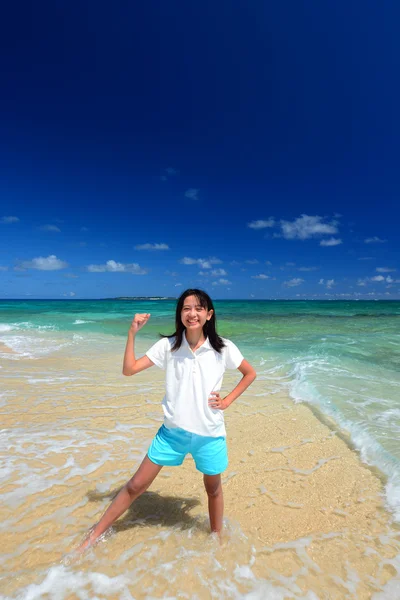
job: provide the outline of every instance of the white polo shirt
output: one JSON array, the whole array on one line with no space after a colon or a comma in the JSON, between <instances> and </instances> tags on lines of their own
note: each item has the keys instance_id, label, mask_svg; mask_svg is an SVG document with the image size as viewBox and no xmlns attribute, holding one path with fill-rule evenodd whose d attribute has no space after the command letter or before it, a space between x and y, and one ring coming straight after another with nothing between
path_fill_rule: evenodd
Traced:
<instances>
[{"instance_id":1,"label":"white polo shirt","mask_svg":"<svg viewBox=\"0 0 400 600\"><path fill-rule=\"evenodd\" d=\"M161 339L145 353L153 363L160 368L166 370L166 392L162 402L165 426L171 428L180 428L195 434L213 437L226 436L223 411L210 408L208 402L211 392L221 390L225 369L237 369L244 358L236 345L229 340L222 338L225 344L220 353L213 349L208 339L194 352L190 348L184 332L181 346L178 350L171 352L175 337Z\"/></svg>"}]
</instances>

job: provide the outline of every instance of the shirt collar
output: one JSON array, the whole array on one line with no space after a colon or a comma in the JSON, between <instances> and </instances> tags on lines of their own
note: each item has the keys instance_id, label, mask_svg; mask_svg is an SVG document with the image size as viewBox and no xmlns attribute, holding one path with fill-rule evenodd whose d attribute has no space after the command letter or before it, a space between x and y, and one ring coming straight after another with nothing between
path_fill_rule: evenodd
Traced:
<instances>
[{"instance_id":1,"label":"shirt collar","mask_svg":"<svg viewBox=\"0 0 400 600\"><path fill-rule=\"evenodd\" d=\"M201 351L212 350L212 347L209 341L209 337L206 337L205 342L194 352L197 353ZM188 348L191 352L193 352L189 345L189 344L186 338L186 333L184 330L182 340L183 341L183 345Z\"/></svg>"}]
</instances>

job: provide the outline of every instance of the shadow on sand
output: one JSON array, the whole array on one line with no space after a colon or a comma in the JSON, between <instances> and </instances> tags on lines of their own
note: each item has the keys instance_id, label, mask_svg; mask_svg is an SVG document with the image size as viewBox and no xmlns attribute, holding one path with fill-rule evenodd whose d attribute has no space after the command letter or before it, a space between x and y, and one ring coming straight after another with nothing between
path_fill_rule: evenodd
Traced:
<instances>
[{"instance_id":1,"label":"shadow on sand","mask_svg":"<svg viewBox=\"0 0 400 600\"><path fill-rule=\"evenodd\" d=\"M189 514L192 509L200 504L200 500L193 498L185 498L174 496L162 496L156 492L152 492L146 491L134 501L123 516L114 523L112 527L115 532L123 531L135 527L152 526L178 527L183 530L188 529L192 527L209 532L209 526L206 520L201 517L194 517ZM105 493L100 493L96 491L89 491L87 495L89 502L95 502L107 499L112 500L117 495L121 488Z\"/></svg>"}]
</instances>

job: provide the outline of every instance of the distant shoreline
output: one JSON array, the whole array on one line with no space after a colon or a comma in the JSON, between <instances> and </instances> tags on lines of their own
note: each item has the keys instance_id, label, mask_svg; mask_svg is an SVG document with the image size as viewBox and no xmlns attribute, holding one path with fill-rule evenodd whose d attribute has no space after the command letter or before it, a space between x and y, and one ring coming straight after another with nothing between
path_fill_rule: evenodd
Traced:
<instances>
[{"instance_id":1,"label":"distant shoreline","mask_svg":"<svg viewBox=\"0 0 400 600\"><path fill-rule=\"evenodd\" d=\"M103 298L100 300L153 300L176 300L176 297L168 297L162 296L164 297L151 296L147 296L129 297L125 296L123 297Z\"/></svg>"},{"instance_id":2,"label":"distant shoreline","mask_svg":"<svg viewBox=\"0 0 400 600\"><path fill-rule=\"evenodd\" d=\"M334 298L330 299L314 298L304 298L300 299L290 298L231 298L227 299L219 298L213 298L213 301L232 302L284 302L301 303L308 302L331 303L339 302L354 303L370 303L374 302L389 303L396 303L400 302L400 298L393 298L389 299L375 298L368 299L364 298L354 299L350 299ZM158 301L163 300L172 301L176 301L179 297L168 297L146 296L130 297L125 296L121 297L99 298L34 298L30 297L16 298L0 298L0 302L4 302L21 301L26 302L37 301L46 302L52 301L61 302L76 302L111 301Z\"/></svg>"}]
</instances>

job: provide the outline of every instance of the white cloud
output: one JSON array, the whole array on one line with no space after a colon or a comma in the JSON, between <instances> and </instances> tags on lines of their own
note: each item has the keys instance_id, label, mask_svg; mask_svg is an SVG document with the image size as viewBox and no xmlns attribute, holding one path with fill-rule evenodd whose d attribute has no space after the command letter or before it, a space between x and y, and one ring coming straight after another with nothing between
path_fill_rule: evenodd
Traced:
<instances>
[{"instance_id":1,"label":"white cloud","mask_svg":"<svg viewBox=\"0 0 400 600\"><path fill-rule=\"evenodd\" d=\"M396 282L399 280L395 280L389 275L385 277L381 275L379 275L371 278L370 279L371 281L378 282L385 282L390 284L394 282Z\"/></svg>"},{"instance_id":2,"label":"white cloud","mask_svg":"<svg viewBox=\"0 0 400 600\"><path fill-rule=\"evenodd\" d=\"M394 272L397 270L392 268L386 267L377 267L376 270L378 272L384 273L387 272Z\"/></svg>"},{"instance_id":3,"label":"white cloud","mask_svg":"<svg viewBox=\"0 0 400 600\"><path fill-rule=\"evenodd\" d=\"M214 269L211 271L211 275L214 276L218 277L221 276L226 276L227 274L227 273L224 269L220 268L218 269Z\"/></svg>"},{"instance_id":4,"label":"white cloud","mask_svg":"<svg viewBox=\"0 0 400 600\"><path fill-rule=\"evenodd\" d=\"M357 284L359 286L366 286L368 282L376 282L381 283L385 282L389 284L400 282L400 280L395 280L389 275L385 277L385 276L381 275L377 275L370 278L365 278L363 279L359 278Z\"/></svg>"},{"instance_id":5,"label":"white cloud","mask_svg":"<svg viewBox=\"0 0 400 600\"><path fill-rule=\"evenodd\" d=\"M307 272L311 272L319 269L317 268L319 267L313 266L309 267L300 267L299 266L298 271Z\"/></svg>"},{"instance_id":6,"label":"white cloud","mask_svg":"<svg viewBox=\"0 0 400 600\"><path fill-rule=\"evenodd\" d=\"M136 263L126 263L128 264L119 263L113 260L109 260L104 264L97 265L93 264L87 266L87 271L92 272L121 272L134 274L139 275L143 275L148 272Z\"/></svg>"},{"instance_id":7,"label":"white cloud","mask_svg":"<svg viewBox=\"0 0 400 600\"><path fill-rule=\"evenodd\" d=\"M226 279L221 278L217 281L212 282L213 287L214 286L219 285L230 285L232 282Z\"/></svg>"},{"instance_id":8,"label":"white cloud","mask_svg":"<svg viewBox=\"0 0 400 600\"><path fill-rule=\"evenodd\" d=\"M250 264L257 264L260 262L256 259L248 259L250 260L246 260L245 263Z\"/></svg>"},{"instance_id":9,"label":"white cloud","mask_svg":"<svg viewBox=\"0 0 400 600\"><path fill-rule=\"evenodd\" d=\"M0 271L6 271L8 270L8 266L0 266Z\"/></svg>"},{"instance_id":10,"label":"white cloud","mask_svg":"<svg viewBox=\"0 0 400 600\"><path fill-rule=\"evenodd\" d=\"M211 257L207 259L199 258L195 258L185 257L180 260L180 263L187 265L198 265L203 269L211 269L213 264L221 264L222 262L221 260L215 257Z\"/></svg>"},{"instance_id":11,"label":"white cloud","mask_svg":"<svg viewBox=\"0 0 400 600\"><path fill-rule=\"evenodd\" d=\"M303 214L292 221L282 219L277 222L272 216L267 220L258 220L247 223L248 227L254 229L260 229L276 227L280 227L281 233L275 232L272 237L279 238L303 240L321 237L327 235L337 234L339 222L335 219L341 215L335 215L335 218L329 220L325 217ZM326 246L331 246L341 244L342 240L333 237L329 240L325 240L321 241L321 245Z\"/></svg>"},{"instance_id":12,"label":"white cloud","mask_svg":"<svg viewBox=\"0 0 400 600\"><path fill-rule=\"evenodd\" d=\"M40 230L44 231L53 232L59 232L61 231L57 226L48 224L49 225L44 225L40 227Z\"/></svg>"},{"instance_id":13,"label":"white cloud","mask_svg":"<svg viewBox=\"0 0 400 600\"><path fill-rule=\"evenodd\" d=\"M198 197L198 195L199 189L191 188L189 188L185 193L185 197L188 198L196 200L200 199Z\"/></svg>"},{"instance_id":14,"label":"white cloud","mask_svg":"<svg viewBox=\"0 0 400 600\"><path fill-rule=\"evenodd\" d=\"M176 287L182 286L182 283L176 283L175 286Z\"/></svg>"},{"instance_id":15,"label":"white cloud","mask_svg":"<svg viewBox=\"0 0 400 600\"><path fill-rule=\"evenodd\" d=\"M266 280L264 279L269 279L269 276L265 274L262 273L254 276L252 276L252 278L257 279L261 279Z\"/></svg>"},{"instance_id":16,"label":"white cloud","mask_svg":"<svg viewBox=\"0 0 400 600\"><path fill-rule=\"evenodd\" d=\"M64 297L73 297L77 294L74 292L69 292L68 294L66 293L63 294Z\"/></svg>"},{"instance_id":17,"label":"white cloud","mask_svg":"<svg viewBox=\"0 0 400 600\"><path fill-rule=\"evenodd\" d=\"M321 278L318 283L320 285L326 285L327 290L328 289L330 289L335 285L335 281L334 279L326 280L322 278Z\"/></svg>"},{"instance_id":18,"label":"white cloud","mask_svg":"<svg viewBox=\"0 0 400 600\"><path fill-rule=\"evenodd\" d=\"M13 223L21 221L20 220L18 217L14 216L4 216L0 219L0 223L5 224L9 224Z\"/></svg>"},{"instance_id":19,"label":"white cloud","mask_svg":"<svg viewBox=\"0 0 400 600\"><path fill-rule=\"evenodd\" d=\"M272 262L268 260L264 262L266 263L265 264L269 266L272 265Z\"/></svg>"},{"instance_id":20,"label":"white cloud","mask_svg":"<svg viewBox=\"0 0 400 600\"><path fill-rule=\"evenodd\" d=\"M294 278L292 279L284 282L284 285L287 287L292 287L300 285L304 282L304 279L300 278Z\"/></svg>"},{"instance_id":21,"label":"white cloud","mask_svg":"<svg viewBox=\"0 0 400 600\"><path fill-rule=\"evenodd\" d=\"M373 243L384 243L388 240L380 239L379 237L375 236L373 237L367 238L363 241L368 244Z\"/></svg>"},{"instance_id":22,"label":"white cloud","mask_svg":"<svg viewBox=\"0 0 400 600\"><path fill-rule=\"evenodd\" d=\"M324 240L326 239L321 240L320 243L321 246L326 246L326 247L339 245L342 244L342 240L339 238L335 238L331 237L331 238Z\"/></svg>"},{"instance_id":23,"label":"white cloud","mask_svg":"<svg viewBox=\"0 0 400 600\"><path fill-rule=\"evenodd\" d=\"M317 216L311 216L303 214L292 222L281 220L280 222L284 239L298 239L303 240L329 234L335 234L338 232L337 221L323 222L323 217Z\"/></svg>"},{"instance_id":24,"label":"white cloud","mask_svg":"<svg viewBox=\"0 0 400 600\"><path fill-rule=\"evenodd\" d=\"M47 257L39 257L35 258L30 261L22 261L19 266L23 269L32 269L50 271L63 269L68 267L68 263L59 259L55 255L51 255Z\"/></svg>"},{"instance_id":25,"label":"white cloud","mask_svg":"<svg viewBox=\"0 0 400 600\"><path fill-rule=\"evenodd\" d=\"M136 251L137 250L146 250L153 251L164 250L168 250L170 249L168 245L164 243L155 243L153 244L149 243L145 243L147 244L143 244L135 246Z\"/></svg>"},{"instance_id":26,"label":"white cloud","mask_svg":"<svg viewBox=\"0 0 400 600\"><path fill-rule=\"evenodd\" d=\"M163 174L159 177L162 181L166 181L171 177L179 175L179 170L172 167L168 167L163 170Z\"/></svg>"},{"instance_id":27,"label":"white cloud","mask_svg":"<svg viewBox=\"0 0 400 600\"><path fill-rule=\"evenodd\" d=\"M64 274L64 277L69 278L79 278L79 276L72 273L67 273L69 274Z\"/></svg>"},{"instance_id":28,"label":"white cloud","mask_svg":"<svg viewBox=\"0 0 400 600\"><path fill-rule=\"evenodd\" d=\"M270 228L275 226L275 221L273 217L271 217L266 220L258 220L247 223L247 227L257 230L259 229Z\"/></svg>"}]
</instances>

